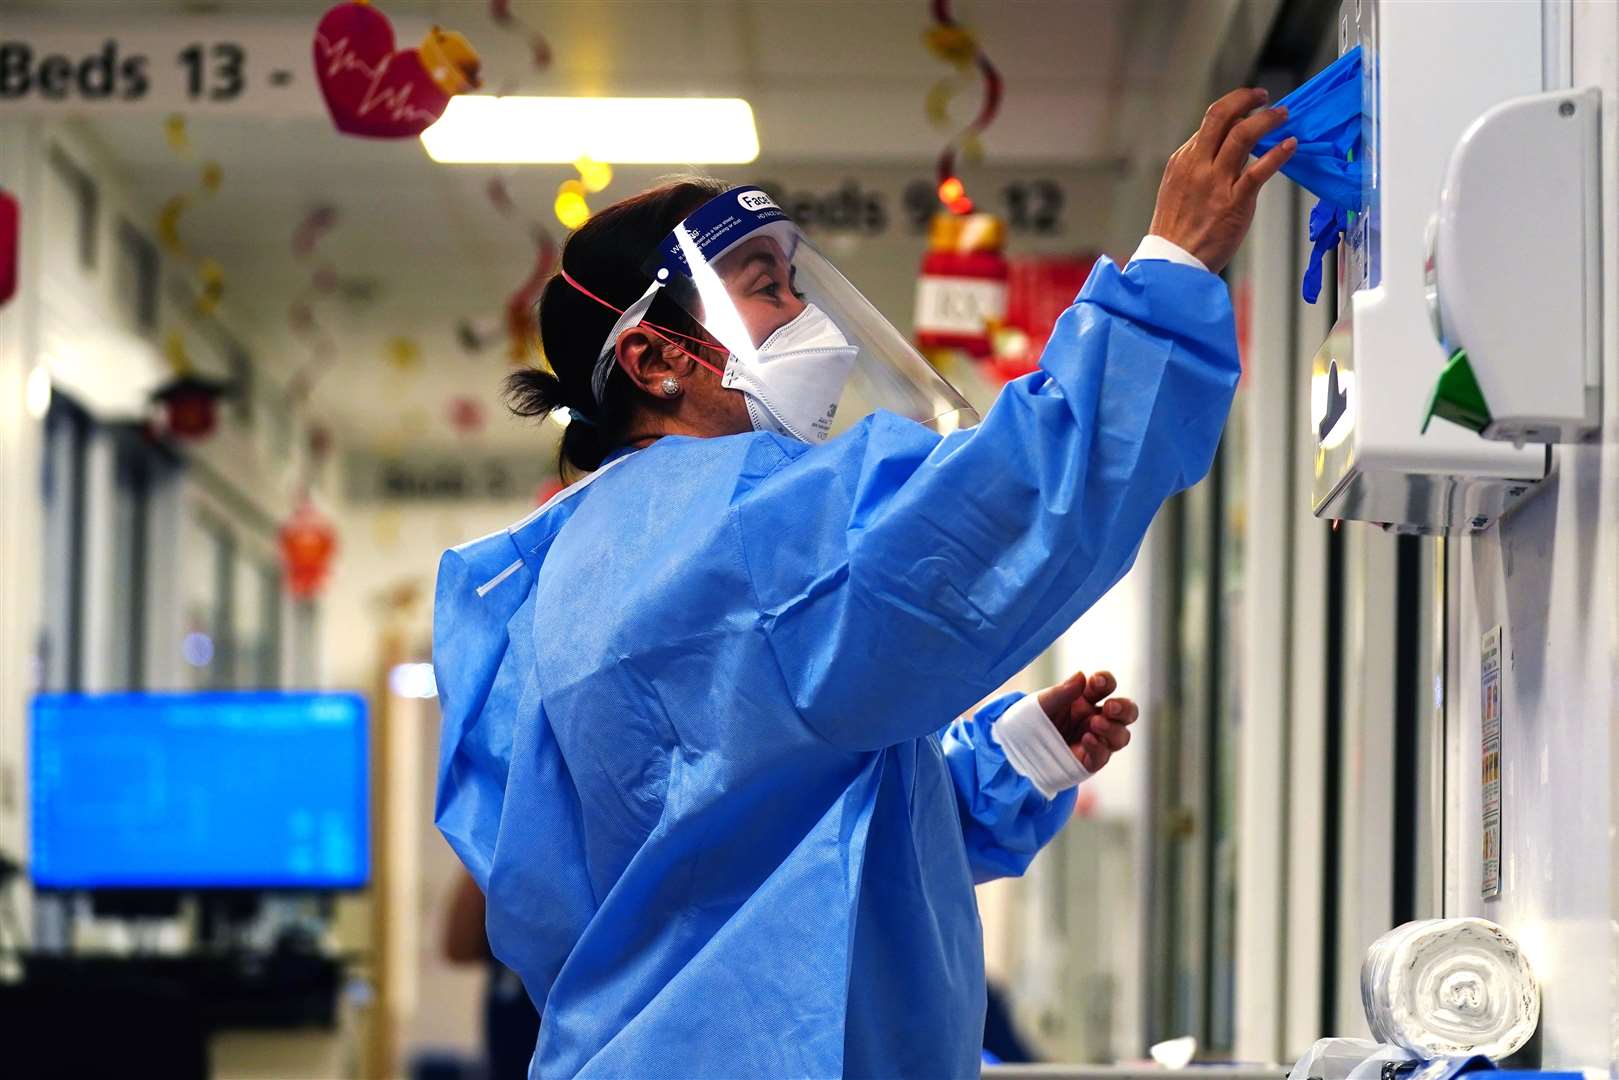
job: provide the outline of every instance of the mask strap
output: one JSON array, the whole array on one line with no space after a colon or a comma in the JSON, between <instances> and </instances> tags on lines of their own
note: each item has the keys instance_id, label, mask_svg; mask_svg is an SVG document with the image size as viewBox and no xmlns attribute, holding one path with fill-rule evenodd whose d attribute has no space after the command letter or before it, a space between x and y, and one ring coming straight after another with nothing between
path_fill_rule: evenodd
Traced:
<instances>
[{"instance_id":1,"label":"mask strap","mask_svg":"<svg viewBox=\"0 0 1619 1080\"><path fill-rule=\"evenodd\" d=\"M598 405L603 404L607 382L616 364L616 342L624 330L638 326L643 326L715 375L723 377L723 371L679 344L674 338L681 338L705 347L720 348L714 343L643 321L663 284L661 279L653 281L639 299L626 309L621 309L582 286L563 268L559 268L559 274L570 286L587 297L621 315L607 335L592 372L591 385L593 398ZM663 276L668 271L660 271Z\"/></svg>"}]
</instances>

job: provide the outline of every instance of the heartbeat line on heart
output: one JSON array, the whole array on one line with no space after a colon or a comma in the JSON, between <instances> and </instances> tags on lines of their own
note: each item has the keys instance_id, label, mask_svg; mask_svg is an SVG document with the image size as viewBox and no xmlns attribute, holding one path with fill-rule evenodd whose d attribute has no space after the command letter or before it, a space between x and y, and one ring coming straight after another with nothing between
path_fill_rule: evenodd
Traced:
<instances>
[{"instance_id":1,"label":"heartbeat line on heart","mask_svg":"<svg viewBox=\"0 0 1619 1080\"><path fill-rule=\"evenodd\" d=\"M411 107L409 100L411 88L408 84L386 90L379 85L387 74L392 55L384 57L379 65L373 69L355 52L346 36L333 42L317 32L315 36L315 44L323 62L329 63L325 74L329 78L354 70L359 71L371 81L355 111L357 116L367 116L373 109L388 108L391 120L424 120L430 123L438 118L437 114L430 111Z\"/></svg>"}]
</instances>

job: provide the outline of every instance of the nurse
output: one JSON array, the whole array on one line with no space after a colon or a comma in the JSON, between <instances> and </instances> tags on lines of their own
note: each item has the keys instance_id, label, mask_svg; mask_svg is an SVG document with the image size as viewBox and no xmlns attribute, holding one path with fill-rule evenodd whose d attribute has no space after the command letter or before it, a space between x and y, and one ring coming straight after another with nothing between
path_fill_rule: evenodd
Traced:
<instances>
[{"instance_id":1,"label":"nurse","mask_svg":"<svg viewBox=\"0 0 1619 1080\"><path fill-rule=\"evenodd\" d=\"M1247 232L1257 193L1293 151L1291 139L1250 164L1249 150L1284 118L1257 90L1224 96L1166 166L1149 235L1125 267L1104 259L1055 329L1037 372L1008 384L982 421L760 190L675 180L603 210L571 237L538 309L549 370L516 373L508 389L520 414L568 413L563 461L585 477L513 527L448 551L440 564L433 645L444 721L436 821L485 894L493 953L520 975L544 1016L531 1076L654 1077L976 1077L986 1002L974 882L1021 873L1073 810L1073 786L1123 743L1133 710L1107 680L1074 680L1029 699L1012 695L962 715L1039 655L1128 569L1155 511L1209 468L1239 373L1232 312L1219 272Z\"/></svg>"}]
</instances>

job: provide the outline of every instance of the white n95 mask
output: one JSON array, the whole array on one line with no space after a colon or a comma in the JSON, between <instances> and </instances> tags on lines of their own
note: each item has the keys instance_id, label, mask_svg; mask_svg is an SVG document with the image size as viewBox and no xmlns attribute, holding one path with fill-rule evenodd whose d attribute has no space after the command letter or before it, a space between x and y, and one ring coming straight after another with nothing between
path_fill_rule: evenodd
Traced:
<instances>
[{"instance_id":1,"label":"white n95 mask","mask_svg":"<svg viewBox=\"0 0 1619 1080\"><path fill-rule=\"evenodd\" d=\"M839 402L859 351L817 304L809 303L800 314L773 332L751 356L731 354L721 384L745 394L750 419L755 430L772 432L813 444L828 440Z\"/></svg>"}]
</instances>

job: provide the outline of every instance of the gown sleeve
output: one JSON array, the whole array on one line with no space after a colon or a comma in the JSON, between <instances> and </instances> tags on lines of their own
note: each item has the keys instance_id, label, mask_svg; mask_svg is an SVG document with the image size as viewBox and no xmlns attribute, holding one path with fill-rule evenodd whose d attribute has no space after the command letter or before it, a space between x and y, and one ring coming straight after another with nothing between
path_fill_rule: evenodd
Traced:
<instances>
[{"instance_id":1,"label":"gown sleeve","mask_svg":"<svg viewBox=\"0 0 1619 1080\"><path fill-rule=\"evenodd\" d=\"M973 716L956 719L940 735L945 759L955 790L969 862L975 883L1023 874L1038 851L1048 843L1074 811L1077 789L1071 787L1049 799L1011 765L993 735L993 724L1022 694L1008 694L990 703Z\"/></svg>"},{"instance_id":2,"label":"gown sleeve","mask_svg":"<svg viewBox=\"0 0 1619 1080\"><path fill-rule=\"evenodd\" d=\"M820 448L780 441L781 460L732 501L733 518L764 637L802 720L835 746L868 751L930 734L941 716L958 716L1029 663L1125 573L1162 501L1203 477L1211 464L1240 372L1231 304L1223 281L1207 271L1166 261L1138 260L1121 269L1104 258L1054 329L1037 371L1007 384L980 426L941 437L914 422L880 411Z\"/></svg>"}]
</instances>

